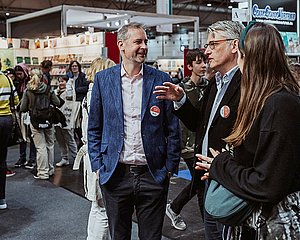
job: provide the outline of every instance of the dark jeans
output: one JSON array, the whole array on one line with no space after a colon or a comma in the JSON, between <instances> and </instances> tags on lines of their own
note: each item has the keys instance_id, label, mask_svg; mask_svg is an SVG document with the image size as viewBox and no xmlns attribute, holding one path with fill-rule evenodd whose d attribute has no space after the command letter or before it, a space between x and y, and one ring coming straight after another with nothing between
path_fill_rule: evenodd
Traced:
<instances>
[{"instance_id":1,"label":"dark jeans","mask_svg":"<svg viewBox=\"0 0 300 240\"><path fill-rule=\"evenodd\" d=\"M226 237L222 238L223 232L224 230L224 234L228 230L224 229L224 225L218 222L209 215L204 208L204 217L205 235L205 239L208 240L218 240L227 239L225 238ZM205 190L205 194L207 190L207 189L209 185L209 181L207 180L206 179Z\"/></svg>"},{"instance_id":2,"label":"dark jeans","mask_svg":"<svg viewBox=\"0 0 300 240\"><path fill-rule=\"evenodd\" d=\"M176 214L180 214L181 211L184 206L197 194L198 200L198 202L199 208L203 219L203 192L205 191L201 191L200 186L198 187L193 187L192 189L192 182L190 182L177 196L171 203L171 208ZM189 159L185 159L185 161L191 174L192 175L193 175L194 169L194 163L193 158Z\"/></svg>"},{"instance_id":3,"label":"dark jeans","mask_svg":"<svg viewBox=\"0 0 300 240\"><path fill-rule=\"evenodd\" d=\"M11 135L12 128L13 124L12 116L0 116L0 137L1 141L0 148L0 199L5 199L6 176L6 172L7 166L6 167L7 149L8 138L7 136Z\"/></svg>"},{"instance_id":4,"label":"dark jeans","mask_svg":"<svg viewBox=\"0 0 300 240\"><path fill-rule=\"evenodd\" d=\"M144 240L161 240L162 234L162 228L165 212L169 182L168 177L163 185L157 184L148 170L143 173L135 173L129 170L128 165L119 163L110 180L105 184L101 186L105 205L108 217L111 238L114 240L131 240L132 216L135 208L138 222L138 231L139 239Z\"/></svg>"},{"instance_id":5,"label":"dark jeans","mask_svg":"<svg viewBox=\"0 0 300 240\"><path fill-rule=\"evenodd\" d=\"M33 161L34 163L36 160L36 150L31 134L32 134L30 128L28 128L29 133L28 133L30 141L30 147L29 160ZM21 143L19 147L20 159L21 159L25 161L26 159L26 154L27 142L23 142L25 143Z\"/></svg>"}]
</instances>

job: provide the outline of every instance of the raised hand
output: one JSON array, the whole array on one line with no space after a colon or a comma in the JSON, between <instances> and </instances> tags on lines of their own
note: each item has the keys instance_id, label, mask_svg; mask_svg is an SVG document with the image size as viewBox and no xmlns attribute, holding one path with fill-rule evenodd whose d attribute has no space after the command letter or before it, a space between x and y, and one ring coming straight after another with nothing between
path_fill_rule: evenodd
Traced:
<instances>
[{"instance_id":1,"label":"raised hand","mask_svg":"<svg viewBox=\"0 0 300 240\"><path fill-rule=\"evenodd\" d=\"M158 96L155 98L159 99L175 101L179 101L184 95L184 91L181 87L176 85L169 82L164 82L163 86L157 86L155 87L155 91L153 91L153 94L155 94Z\"/></svg>"}]
</instances>

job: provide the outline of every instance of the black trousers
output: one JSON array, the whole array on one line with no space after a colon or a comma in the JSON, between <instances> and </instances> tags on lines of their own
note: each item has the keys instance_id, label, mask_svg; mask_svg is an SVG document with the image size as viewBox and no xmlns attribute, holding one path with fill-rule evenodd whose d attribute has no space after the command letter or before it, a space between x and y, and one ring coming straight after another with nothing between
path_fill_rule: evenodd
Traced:
<instances>
[{"instance_id":1,"label":"black trousers","mask_svg":"<svg viewBox=\"0 0 300 240\"><path fill-rule=\"evenodd\" d=\"M200 186L198 187L192 187L192 182L190 182L177 196L171 203L171 208L176 214L180 214L181 210L196 194L198 198L198 203L200 211L202 217L203 219L203 197L204 191L201 191ZM195 170L194 169L194 159L192 158L190 159L185 159L185 161L191 174L192 175Z\"/></svg>"},{"instance_id":2,"label":"black trousers","mask_svg":"<svg viewBox=\"0 0 300 240\"><path fill-rule=\"evenodd\" d=\"M9 116L0 116L0 137L1 141L0 148L0 199L5 199L6 179L6 173L7 167L6 163L7 153L7 146L9 138L7 137L11 135L13 124L12 116L8 115Z\"/></svg>"},{"instance_id":3,"label":"black trousers","mask_svg":"<svg viewBox=\"0 0 300 240\"><path fill-rule=\"evenodd\" d=\"M135 209L138 222L138 231L139 239L144 240L161 240L162 234L162 228L165 212L169 182L168 177L162 185L155 182L147 166L139 167L119 163L111 179L105 184L101 186L104 201L108 217L110 233L113 240L131 240L132 216Z\"/></svg>"}]
</instances>

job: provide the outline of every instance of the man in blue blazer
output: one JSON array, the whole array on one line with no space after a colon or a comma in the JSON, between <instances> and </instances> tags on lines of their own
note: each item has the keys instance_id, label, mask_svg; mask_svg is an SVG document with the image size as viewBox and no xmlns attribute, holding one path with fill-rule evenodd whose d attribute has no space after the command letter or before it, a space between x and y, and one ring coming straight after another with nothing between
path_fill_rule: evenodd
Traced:
<instances>
[{"instance_id":1,"label":"man in blue blazer","mask_svg":"<svg viewBox=\"0 0 300 240\"><path fill-rule=\"evenodd\" d=\"M135 209L137 215L140 239L160 240L161 236L170 176L177 168L180 158L180 136L178 119L172 114L173 102L166 100L158 100L152 93L155 87L170 81L170 77L165 73L144 64L148 49L146 32L140 23L131 23L122 27L118 32L118 45L122 58L122 63L113 67L97 73L94 82L91 100L88 128L88 145L90 158L93 172L98 170L103 197L109 221L109 226L112 239L131 239L132 215Z\"/></svg>"}]
</instances>

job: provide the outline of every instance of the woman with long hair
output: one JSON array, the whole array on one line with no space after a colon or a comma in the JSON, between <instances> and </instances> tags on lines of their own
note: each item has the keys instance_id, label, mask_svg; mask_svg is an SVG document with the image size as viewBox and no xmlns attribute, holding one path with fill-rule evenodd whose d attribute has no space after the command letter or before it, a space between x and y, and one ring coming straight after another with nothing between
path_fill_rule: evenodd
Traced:
<instances>
[{"instance_id":1,"label":"woman with long hair","mask_svg":"<svg viewBox=\"0 0 300 240\"><path fill-rule=\"evenodd\" d=\"M109 231L108 226L108 220L102 199L101 191L99 184L99 179L96 173L92 172L90 160L87 151L87 134L88 120L90 101L93 84L96 73L100 71L111 67L115 65L113 61L109 59L99 57L93 60L89 69L87 73L87 78L90 83L89 86L89 90L86 97L83 101L82 108L83 109L82 130L83 135L82 139L83 145L78 152L77 156L75 160L73 169L75 170L79 169L79 164L82 157L83 157L85 181L84 183L85 189L85 197L92 202L89 217L87 229L87 240L105 240L110 239Z\"/></svg>"},{"instance_id":2,"label":"woman with long hair","mask_svg":"<svg viewBox=\"0 0 300 240\"><path fill-rule=\"evenodd\" d=\"M278 31L274 26L263 23L251 22L244 30L240 39L238 63L243 74L241 84L241 97L239 105L237 119L231 133L225 140L228 145L228 151L217 149L211 149L214 159L200 155L196 155L200 161L197 164L196 169L204 169L209 171L201 179L212 178L239 197L257 204L259 206L242 225L233 228L232 239L245 239L245 233L253 232L252 237L247 236L247 239L265 239L299 239L300 230L300 149L298 145L300 141L300 92L299 87L289 68L284 45L281 37ZM269 209L267 213L267 219L259 230L255 229L255 224L265 209Z\"/></svg>"},{"instance_id":3,"label":"woman with long hair","mask_svg":"<svg viewBox=\"0 0 300 240\"><path fill-rule=\"evenodd\" d=\"M78 149L84 144L81 142L82 134L81 126L82 122L82 110L80 106L81 103L88 91L89 83L86 78L86 74L82 71L82 67L80 63L75 60L70 62L68 75L69 79L66 86L66 99L68 100L72 100L73 102L73 110L77 108L76 113L77 111L77 115L75 117L75 126L74 130L75 134L75 139L77 143Z\"/></svg>"}]
</instances>

